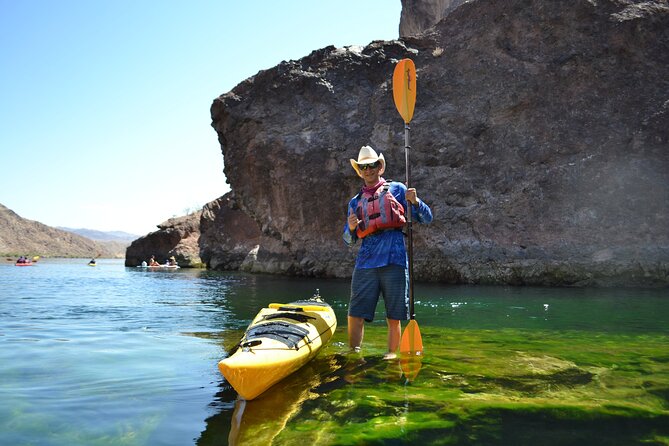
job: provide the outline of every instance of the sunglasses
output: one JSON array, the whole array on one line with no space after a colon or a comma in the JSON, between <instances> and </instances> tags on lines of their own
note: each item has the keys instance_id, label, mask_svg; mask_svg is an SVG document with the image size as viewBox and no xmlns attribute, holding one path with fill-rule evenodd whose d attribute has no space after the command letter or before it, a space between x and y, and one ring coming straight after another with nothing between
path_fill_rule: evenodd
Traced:
<instances>
[{"instance_id":1,"label":"sunglasses","mask_svg":"<svg viewBox=\"0 0 669 446\"><path fill-rule=\"evenodd\" d=\"M380 162L378 161L370 164L363 164L359 165L359 169L363 171L369 169L374 169L380 166Z\"/></svg>"}]
</instances>

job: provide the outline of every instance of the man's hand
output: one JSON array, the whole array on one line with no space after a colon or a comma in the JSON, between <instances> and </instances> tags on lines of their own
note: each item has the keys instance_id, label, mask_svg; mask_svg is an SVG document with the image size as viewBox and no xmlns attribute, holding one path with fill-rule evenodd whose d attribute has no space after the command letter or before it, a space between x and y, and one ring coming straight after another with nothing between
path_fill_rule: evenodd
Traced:
<instances>
[{"instance_id":1,"label":"man's hand","mask_svg":"<svg viewBox=\"0 0 669 446\"><path fill-rule=\"evenodd\" d=\"M349 209L348 224L348 225L350 232L351 232L355 231L360 221L357 217L355 213L352 209Z\"/></svg>"},{"instance_id":2,"label":"man's hand","mask_svg":"<svg viewBox=\"0 0 669 446\"><path fill-rule=\"evenodd\" d=\"M407 200L408 201L412 203L412 205L418 205L418 201L417 192L415 188L408 188L405 195Z\"/></svg>"}]
</instances>

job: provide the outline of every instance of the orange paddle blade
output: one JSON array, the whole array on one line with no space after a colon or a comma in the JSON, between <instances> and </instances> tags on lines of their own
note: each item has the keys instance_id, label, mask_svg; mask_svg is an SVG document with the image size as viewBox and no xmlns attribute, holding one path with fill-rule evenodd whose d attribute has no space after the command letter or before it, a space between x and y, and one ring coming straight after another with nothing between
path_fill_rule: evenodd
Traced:
<instances>
[{"instance_id":1,"label":"orange paddle blade","mask_svg":"<svg viewBox=\"0 0 669 446\"><path fill-rule=\"evenodd\" d=\"M404 59L398 62L394 70L393 79L393 95L395 104L398 111L407 125L411 120L414 113L416 98L416 72L414 62L410 59Z\"/></svg>"},{"instance_id":2,"label":"orange paddle blade","mask_svg":"<svg viewBox=\"0 0 669 446\"><path fill-rule=\"evenodd\" d=\"M413 318L406 327L402 335L400 345L400 354L422 355L423 349L422 339L418 324Z\"/></svg>"}]
</instances>

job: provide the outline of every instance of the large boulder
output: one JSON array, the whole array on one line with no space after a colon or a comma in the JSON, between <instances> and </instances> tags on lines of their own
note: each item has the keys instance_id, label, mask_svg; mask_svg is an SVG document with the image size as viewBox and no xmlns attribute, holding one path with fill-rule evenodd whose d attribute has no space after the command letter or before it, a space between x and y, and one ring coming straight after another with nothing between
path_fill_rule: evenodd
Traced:
<instances>
[{"instance_id":1,"label":"large boulder","mask_svg":"<svg viewBox=\"0 0 669 446\"><path fill-rule=\"evenodd\" d=\"M470 1L449 12L432 30L398 41L374 42L364 48L322 48L297 61L289 61L251 77L215 100L210 110L225 161L225 173L239 209L255 221L263 236L253 262L290 274L349 277L355 254L341 240L346 203L361 185L348 161L366 143L384 152L388 163L387 179L404 180L404 126L393 105L391 78L397 60L412 57L418 69L418 95L415 115L411 125L413 182L422 198L432 206L435 218L432 225L415 229L416 279L451 282L556 285L669 285L669 133L667 122L669 111L669 8L665 1L633 2L573 0Z\"/></svg>"},{"instance_id":2,"label":"large boulder","mask_svg":"<svg viewBox=\"0 0 669 446\"><path fill-rule=\"evenodd\" d=\"M199 239L200 235L200 219L203 211L198 211L186 216L169 219L158 226L158 230L138 239L133 241L126 250L125 266L138 266L144 261L148 261L152 255L159 263L164 264L171 256L175 257L178 265L188 267L199 267L204 266L200 257Z\"/></svg>"}]
</instances>

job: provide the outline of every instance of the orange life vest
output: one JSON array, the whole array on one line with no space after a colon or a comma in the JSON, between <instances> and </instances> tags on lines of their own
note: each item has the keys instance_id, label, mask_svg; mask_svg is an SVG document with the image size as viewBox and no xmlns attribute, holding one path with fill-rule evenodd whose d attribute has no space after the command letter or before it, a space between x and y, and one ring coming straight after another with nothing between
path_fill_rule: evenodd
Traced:
<instances>
[{"instance_id":1,"label":"orange life vest","mask_svg":"<svg viewBox=\"0 0 669 446\"><path fill-rule=\"evenodd\" d=\"M390 183L386 182L379 186L373 194L360 192L358 195L358 201L356 209L356 215L360 222L356 230L357 238L363 238L380 230L395 229L402 228L406 221L404 214L404 208L389 191Z\"/></svg>"}]
</instances>

